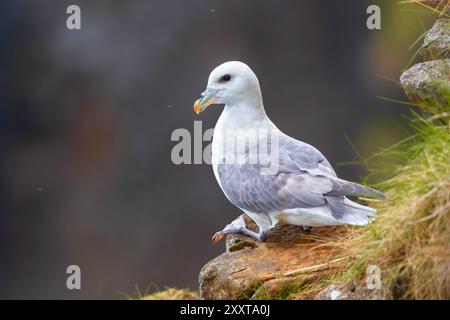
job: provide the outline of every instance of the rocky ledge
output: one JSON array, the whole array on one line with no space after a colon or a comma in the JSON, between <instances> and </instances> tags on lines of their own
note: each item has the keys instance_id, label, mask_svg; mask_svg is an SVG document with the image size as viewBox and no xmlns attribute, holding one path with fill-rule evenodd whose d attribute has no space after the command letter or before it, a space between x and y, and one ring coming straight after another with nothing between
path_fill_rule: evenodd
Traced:
<instances>
[{"instance_id":1,"label":"rocky ledge","mask_svg":"<svg viewBox=\"0 0 450 320\"><path fill-rule=\"evenodd\" d=\"M264 243L240 234L234 234L226 236L226 252L217 257L205 265L201 271L199 277L201 297L205 299L235 299L282 298L283 293L290 287L306 285L320 278L325 274L330 275L332 269L336 269L346 262L347 258L336 243L349 235L351 229L347 227L330 227L314 228L309 231L304 231L301 227L288 225L275 228Z\"/></svg>"}]
</instances>

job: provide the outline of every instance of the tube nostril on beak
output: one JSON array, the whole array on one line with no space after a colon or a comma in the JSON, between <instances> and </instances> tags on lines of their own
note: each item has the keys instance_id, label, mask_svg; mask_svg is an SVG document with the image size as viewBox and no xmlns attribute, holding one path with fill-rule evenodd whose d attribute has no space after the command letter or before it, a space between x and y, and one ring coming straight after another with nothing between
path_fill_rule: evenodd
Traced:
<instances>
[{"instance_id":1,"label":"tube nostril on beak","mask_svg":"<svg viewBox=\"0 0 450 320\"><path fill-rule=\"evenodd\" d=\"M200 95L200 96L201 99L205 98L205 97L207 94L206 90L204 93L203 91Z\"/></svg>"}]
</instances>

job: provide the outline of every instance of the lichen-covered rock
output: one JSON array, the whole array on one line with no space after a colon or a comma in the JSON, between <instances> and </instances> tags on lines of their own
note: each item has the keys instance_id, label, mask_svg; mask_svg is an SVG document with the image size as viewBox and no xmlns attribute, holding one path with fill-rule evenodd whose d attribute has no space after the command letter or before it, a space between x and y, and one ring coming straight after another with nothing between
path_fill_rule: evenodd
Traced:
<instances>
[{"instance_id":1,"label":"lichen-covered rock","mask_svg":"<svg viewBox=\"0 0 450 320\"><path fill-rule=\"evenodd\" d=\"M314 299L321 300L379 300L383 299L382 290L380 289L371 289L366 286L363 283L358 286L354 284L337 285L335 284L331 285L316 295Z\"/></svg>"},{"instance_id":2,"label":"lichen-covered rock","mask_svg":"<svg viewBox=\"0 0 450 320\"><path fill-rule=\"evenodd\" d=\"M423 61L441 59L445 59L450 58L450 19L446 18L442 18L437 20L431 29L427 33L424 40L424 43L418 53L422 60Z\"/></svg>"},{"instance_id":3,"label":"lichen-covered rock","mask_svg":"<svg viewBox=\"0 0 450 320\"><path fill-rule=\"evenodd\" d=\"M267 241L261 242L240 234L228 235L226 241L226 252L217 257L205 265L201 271L199 277L201 297L207 299L233 299L270 298L281 298L284 291L290 287L303 285L321 278L325 273L329 275L335 268L341 267L346 261L341 248L335 245L338 240L348 235L352 228L347 227L332 227L314 228L310 231L306 232L300 227L290 225L278 227L269 234Z\"/></svg>"},{"instance_id":4,"label":"lichen-covered rock","mask_svg":"<svg viewBox=\"0 0 450 320\"><path fill-rule=\"evenodd\" d=\"M436 102L443 105L448 105L448 100L441 94L450 92L450 59L441 59L443 60L426 61L428 62L418 63L401 74L400 81L408 97L414 102L424 102L432 104Z\"/></svg>"}]
</instances>

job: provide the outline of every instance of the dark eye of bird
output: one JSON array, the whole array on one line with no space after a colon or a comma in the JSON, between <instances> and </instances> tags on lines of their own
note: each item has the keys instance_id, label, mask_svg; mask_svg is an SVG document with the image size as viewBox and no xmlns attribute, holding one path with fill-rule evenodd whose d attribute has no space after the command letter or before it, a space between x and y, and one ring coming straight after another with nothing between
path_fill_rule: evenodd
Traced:
<instances>
[{"instance_id":1,"label":"dark eye of bird","mask_svg":"<svg viewBox=\"0 0 450 320\"><path fill-rule=\"evenodd\" d=\"M228 74L225 75L221 77L221 81L224 81L225 82L230 80L231 78L232 77Z\"/></svg>"}]
</instances>

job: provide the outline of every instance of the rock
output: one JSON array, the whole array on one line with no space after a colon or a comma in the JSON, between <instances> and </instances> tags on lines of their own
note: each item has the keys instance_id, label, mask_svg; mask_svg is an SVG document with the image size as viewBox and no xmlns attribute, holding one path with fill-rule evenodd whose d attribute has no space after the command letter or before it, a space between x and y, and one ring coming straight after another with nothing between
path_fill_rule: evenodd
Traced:
<instances>
[{"instance_id":1,"label":"rock","mask_svg":"<svg viewBox=\"0 0 450 320\"><path fill-rule=\"evenodd\" d=\"M341 249L335 243L350 233L351 227L330 227L314 228L310 231L304 231L301 227L289 225L277 227L269 233L268 239L264 242L257 241L244 235L236 234L228 235L226 241L226 252L207 263L200 272L199 279L201 297L205 299L246 299L268 297L272 298L281 297L289 287L307 284L329 274L346 262L346 258Z\"/></svg>"},{"instance_id":2,"label":"rock","mask_svg":"<svg viewBox=\"0 0 450 320\"><path fill-rule=\"evenodd\" d=\"M318 293L315 297L316 300L383 300L382 289L370 289L363 283L358 286L354 284L350 284L340 285L335 284L331 285L322 291Z\"/></svg>"},{"instance_id":3,"label":"rock","mask_svg":"<svg viewBox=\"0 0 450 320\"><path fill-rule=\"evenodd\" d=\"M450 59L444 59L418 63L401 74L400 81L408 97L415 103L423 102L432 104L436 102L445 106L448 106L448 100L443 95L443 93L450 92Z\"/></svg>"},{"instance_id":4,"label":"rock","mask_svg":"<svg viewBox=\"0 0 450 320\"><path fill-rule=\"evenodd\" d=\"M424 61L440 59L445 59L450 58L450 19L446 18L442 18L437 20L431 29L427 33L425 37L424 42L418 53L419 57Z\"/></svg>"}]
</instances>

